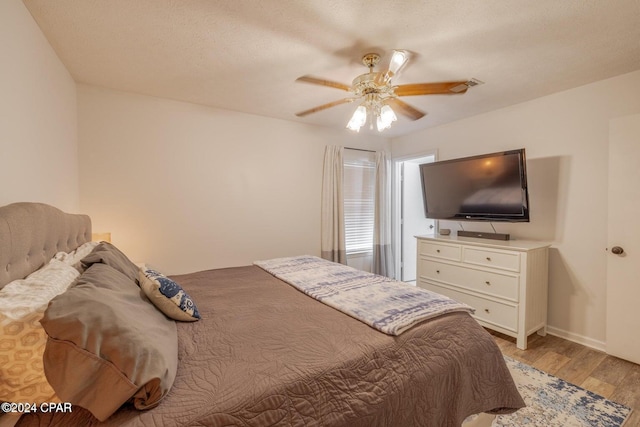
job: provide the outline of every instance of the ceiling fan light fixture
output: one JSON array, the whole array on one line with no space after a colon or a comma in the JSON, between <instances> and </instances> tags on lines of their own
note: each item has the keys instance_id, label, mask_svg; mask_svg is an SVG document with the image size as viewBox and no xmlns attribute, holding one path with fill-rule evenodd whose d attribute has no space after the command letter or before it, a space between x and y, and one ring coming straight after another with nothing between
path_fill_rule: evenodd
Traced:
<instances>
[{"instance_id":1,"label":"ceiling fan light fixture","mask_svg":"<svg viewBox=\"0 0 640 427\"><path fill-rule=\"evenodd\" d=\"M390 123L385 123L380 115L377 118L377 128L378 132L381 132L390 127Z\"/></svg>"},{"instance_id":2,"label":"ceiling fan light fixture","mask_svg":"<svg viewBox=\"0 0 640 427\"><path fill-rule=\"evenodd\" d=\"M389 105L385 105L381 108L377 118L377 131L381 132L386 129L390 128L392 123L398 119L394 112Z\"/></svg>"},{"instance_id":3,"label":"ceiling fan light fixture","mask_svg":"<svg viewBox=\"0 0 640 427\"><path fill-rule=\"evenodd\" d=\"M389 123L393 122L397 120L397 116L389 105L385 105L381 108L380 115L384 121Z\"/></svg>"},{"instance_id":4,"label":"ceiling fan light fixture","mask_svg":"<svg viewBox=\"0 0 640 427\"><path fill-rule=\"evenodd\" d=\"M407 61L409 56L407 51L400 50L395 50L390 61L389 68L388 67L389 72L395 75L404 66Z\"/></svg>"},{"instance_id":5,"label":"ceiling fan light fixture","mask_svg":"<svg viewBox=\"0 0 640 427\"><path fill-rule=\"evenodd\" d=\"M357 132L359 132L360 128L366 123L367 117L367 110L364 105L360 105L354 112L351 118L346 127L350 130Z\"/></svg>"}]
</instances>

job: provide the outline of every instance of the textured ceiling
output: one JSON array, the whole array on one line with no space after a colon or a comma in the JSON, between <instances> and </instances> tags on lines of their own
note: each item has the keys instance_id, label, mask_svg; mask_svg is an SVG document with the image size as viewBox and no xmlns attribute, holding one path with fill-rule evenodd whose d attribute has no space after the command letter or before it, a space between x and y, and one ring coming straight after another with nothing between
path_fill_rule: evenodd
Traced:
<instances>
[{"instance_id":1,"label":"textured ceiling","mask_svg":"<svg viewBox=\"0 0 640 427\"><path fill-rule=\"evenodd\" d=\"M402 99L429 114L414 123L402 117L384 134L397 136L640 69L640 0L385 0L23 0L66 67L77 82L206 105L270 117L343 129L356 104L345 104L299 119L294 113L343 98L347 93L336 89L294 82L297 77L308 74L348 84L358 75L368 71L359 61L363 54L371 51L383 54L384 62L393 48L411 51L413 58L398 77L395 84L477 79L486 83L458 96L437 95L406 97Z\"/></svg>"}]
</instances>

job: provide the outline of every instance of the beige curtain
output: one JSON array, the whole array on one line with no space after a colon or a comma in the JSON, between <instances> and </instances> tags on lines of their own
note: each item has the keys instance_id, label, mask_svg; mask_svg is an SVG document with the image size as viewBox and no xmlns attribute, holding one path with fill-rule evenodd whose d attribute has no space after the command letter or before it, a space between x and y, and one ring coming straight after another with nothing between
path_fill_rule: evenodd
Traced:
<instances>
[{"instance_id":1,"label":"beige curtain","mask_svg":"<svg viewBox=\"0 0 640 427\"><path fill-rule=\"evenodd\" d=\"M376 173L375 196L374 226L373 245L373 273L393 278L394 276L394 268L391 243L391 200L389 164L385 152L376 152Z\"/></svg>"},{"instance_id":2,"label":"beige curtain","mask_svg":"<svg viewBox=\"0 0 640 427\"><path fill-rule=\"evenodd\" d=\"M321 222L321 257L327 260L347 264L345 242L344 211L343 190L343 148L338 146L327 146L325 150L322 191Z\"/></svg>"}]
</instances>

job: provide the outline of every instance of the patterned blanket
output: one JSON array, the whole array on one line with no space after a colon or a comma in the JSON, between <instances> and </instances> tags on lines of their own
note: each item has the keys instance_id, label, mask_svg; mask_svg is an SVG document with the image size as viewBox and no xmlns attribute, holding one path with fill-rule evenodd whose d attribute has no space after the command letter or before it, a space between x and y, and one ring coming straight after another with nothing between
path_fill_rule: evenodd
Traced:
<instances>
[{"instance_id":1,"label":"patterned blanket","mask_svg":"<svg viewBox=\"0 0 640 427\"><path fill-rule=\"evenodd\" d=\"M420 322L444 314L457 311L466 311L471 313L475 310L467 305L459 303L447 297L421 288L312 256L300 256L274 259L254 262L254 264L313 298L342 312L384 333L396 336Z\"/></svg>"}]
</instances>

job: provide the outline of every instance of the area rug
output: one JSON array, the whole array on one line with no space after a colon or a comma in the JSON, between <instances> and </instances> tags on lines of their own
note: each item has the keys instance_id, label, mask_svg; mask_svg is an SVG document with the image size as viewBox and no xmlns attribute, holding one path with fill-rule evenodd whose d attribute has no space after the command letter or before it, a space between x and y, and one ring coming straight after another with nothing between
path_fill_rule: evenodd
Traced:
<instances>
[{"instance_id":1,"label":"area rug","mask_svg":"<svg viewBox=\"0 0 640 427\"><path fill-rule=\"evenodd\" d=\"M611 401L603 397L525 364L505 356L505 360L511 372L519 391L527 406L512 414L497 416L493 422L492 426L499 427L522 427L622 427L632 410L628 407Z\"/></svg>"}]
</instances>

